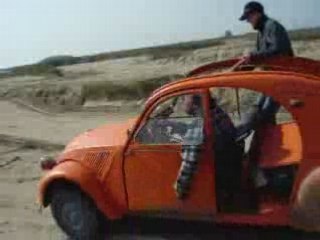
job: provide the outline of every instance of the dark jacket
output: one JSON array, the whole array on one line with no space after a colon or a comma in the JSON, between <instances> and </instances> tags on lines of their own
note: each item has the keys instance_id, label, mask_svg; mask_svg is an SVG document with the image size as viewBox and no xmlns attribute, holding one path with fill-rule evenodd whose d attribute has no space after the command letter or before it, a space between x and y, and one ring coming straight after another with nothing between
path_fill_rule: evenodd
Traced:
<instances>
[{"instance_id":1,"label":"dark jacket","mask_svg":"<svg viewBox=\"0 0 320 240\"><path fill-rule=\"evenodd\" d=\"M252 52L251 57L254 59L283 55L284 56L294 56L294 54L290 40L287 32L285 28L278 22L265 16L263 16L260 22L257 27L258 33L256 47L256 51Z\"/></svg>"}]
</instances>

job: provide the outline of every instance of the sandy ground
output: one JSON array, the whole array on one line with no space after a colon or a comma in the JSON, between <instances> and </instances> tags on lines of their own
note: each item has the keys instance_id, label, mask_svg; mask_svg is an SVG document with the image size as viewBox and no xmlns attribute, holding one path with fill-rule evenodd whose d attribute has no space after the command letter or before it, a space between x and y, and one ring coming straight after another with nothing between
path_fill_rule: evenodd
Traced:
<instances>
[{"instance_id":1,"label":"sandy ground","mask_svg":"<svg viewBox=\"0 0 320 240\"><path fill-rule=\"evenodd\" d=\"M60 233L56 228L49 211L44 211L41 215L35 202L37 183L41 174L39 167L39 160L41 156L48 155L55 155L64 144L77 134L87 129L92 128L105 123L124 120L128 117L120 114L76 113L60 115L47 115L28 110L20 107L10 102L0 101L0 109L1 113L0 122L0 223L0 239L61 239Z\"/></svg>"},{"instance_id":2,"label":"sandy ground","mask_svg":"<svg viewBox=\"0 0 320 240\"><path fill-rule=\"evenodd\" d=\"M37 183L41 175L39 168L39 158L44 155L55 155L65 143L76 134L88 129L107 122L113 122L127 119L128 114L117 113L112 114L92 113L73 113L54 115L46 115L26 109L6 101L0 101L1 116L0 121L0 226L0 240L16 239L21 240L27 239L40 240L46 239L59 240L66 239L56 226L48 208L41 212L35 202ZM319 235L307 235L286 229L264 229L217 227L204 223L189 223L159 220L137 219L132 219L115 224L112 239L152 239L156 240L169 239L268 239L272 238L277 239L319 239Z\"/></svg>"},{"instance_id":3,"label":"sandy ground","mask_svg":"<svg viewBox=\"0 0 320 240\"><path fill-rule=\"evenodd\" d=\"M124 121L128 118L134 116L134 114L109 113L89 112L91 113L81 112L77 112L62 114L44 114L29 110L16 105L16 104L6 101L0 101L1 118L0 119L0 133L12 136L22 137L46 141L58 144L66 144L71 138L84 131L107 123L120 121Z\"/></svg>"}]
</instances>

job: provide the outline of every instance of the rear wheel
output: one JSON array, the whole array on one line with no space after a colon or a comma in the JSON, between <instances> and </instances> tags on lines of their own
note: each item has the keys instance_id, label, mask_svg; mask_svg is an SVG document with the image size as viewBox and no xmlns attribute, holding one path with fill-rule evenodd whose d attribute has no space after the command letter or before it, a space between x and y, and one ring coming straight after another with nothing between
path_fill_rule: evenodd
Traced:
<instances>
[{"instance_id":1,"label":"rear wheel","mask_svg":"<svg viewBox=\"0 0 320 240\"><path fill-rule=\"evenodd\" d=\"M64 183L57 183L52 187L51 192L51 210L54 217L56 221L59 226L71 239L78 240L99 240L104 238L105 234L105 222L103 217L99 210L96 207L93 201L77 187L73 185Z\"/></svg>"}]
</instances>

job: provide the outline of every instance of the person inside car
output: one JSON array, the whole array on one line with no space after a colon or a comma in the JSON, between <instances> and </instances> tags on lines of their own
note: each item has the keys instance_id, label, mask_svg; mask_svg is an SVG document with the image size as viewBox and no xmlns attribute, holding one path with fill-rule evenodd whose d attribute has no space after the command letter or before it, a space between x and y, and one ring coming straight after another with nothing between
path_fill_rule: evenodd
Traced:
<instances>
[{"instance_id":1,"label":"person inside car","mask_svg":"<svg viewBox=\"0 0 320 240\"><path fill-rule=\"evenodd\" d=\"M234 196L240 188L242 151L243 151L236 141L237 131L228 114L223 111L218 105L215 99L212 98L210 103L214 129L214 143L216 178L217 193L219 202L229 204L234 201ZM188 196L192 182L193 177L197 170L200 158L202 144L204 139L203 126L203 121L201 117L190 124L182 143L182 163L174 186L178 199L184 199ZM193 116L202 116L201 99L200 95L187 95L184 100L183 105L186 112Z\"/></svg>"}]
</instances>

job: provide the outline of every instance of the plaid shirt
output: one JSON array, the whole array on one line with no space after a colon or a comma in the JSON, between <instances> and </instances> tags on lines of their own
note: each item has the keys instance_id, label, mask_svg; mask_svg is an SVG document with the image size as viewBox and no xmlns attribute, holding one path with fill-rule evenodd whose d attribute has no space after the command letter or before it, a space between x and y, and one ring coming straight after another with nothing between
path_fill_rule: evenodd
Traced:
<instances>
[{"instance_id":1,"label":"plaid shirt","mask_svg":"<svg viewBox=\"0 0 320 240\"><path fill-rule=\"evenodd\" d=\"M184 198L189 192L193 176L197 169L198 159L201 151L201 147L203 142L204 137L203 130L203 118L196 118L190 125L189 123L188 129L183 139L182 148L182 163L179 171L177 180L175 186L176 193L179 198Z\"/></svg>"},{"instance_id":2,"label":"plaid shirt","mask_svg":"<svg viewBox=\"0 0 320 240\"><path fill-rule=\"evenodd\" d=\"M188 127L188 129L183 141L182 146L182 162L175 185L174 187L176 191L177 196L181 199L185 198L188 194L190 189L193 177L197 169L198 164L201 151L201 147L204 141L203 122L203 118L199 117L192 122ZM214 121L215 135L217 148L222 147L227 141L234 140L236 130L229 116L221 108L217 107L213 110L214 117Z\"/></svg>"}]
</instances>

